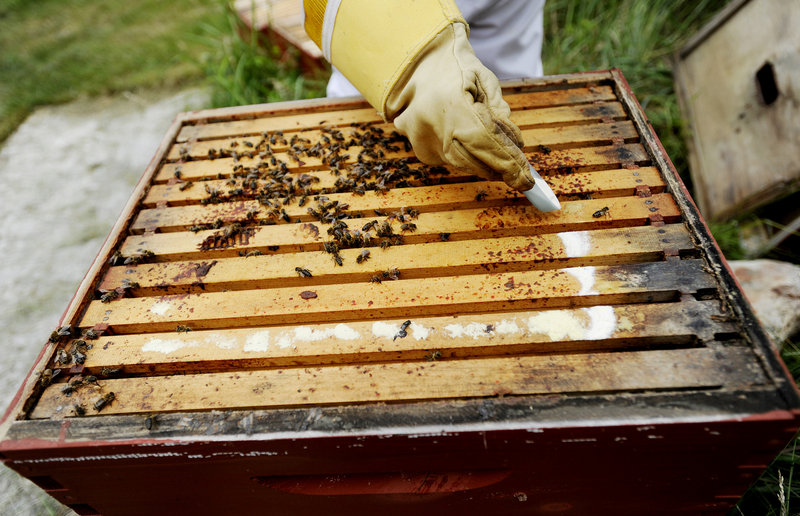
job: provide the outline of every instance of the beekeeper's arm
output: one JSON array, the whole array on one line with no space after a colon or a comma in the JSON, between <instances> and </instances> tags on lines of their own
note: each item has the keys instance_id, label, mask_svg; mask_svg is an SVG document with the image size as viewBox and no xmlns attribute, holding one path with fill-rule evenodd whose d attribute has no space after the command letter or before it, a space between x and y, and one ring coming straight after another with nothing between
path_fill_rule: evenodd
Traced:
<instances>
[{"instance_id":1,"label":"beekeeper's arm","mask_svg":"<svg viewBox=\"0 0 800 516\"><path fill-rule=\"evenodd\" d=\"M419 159L428 164L448 163L483 176L500 173L508 185L520 191L528 190L535 185L522 150L521 132L510 120L510 108L502 98L498 80L476 57L468 41L468 27L452 0L304 0L306 31L322 50L326 58L344 74L387 121L393 121L397 128L407 135Z\"/></svg>"}]
</instances>

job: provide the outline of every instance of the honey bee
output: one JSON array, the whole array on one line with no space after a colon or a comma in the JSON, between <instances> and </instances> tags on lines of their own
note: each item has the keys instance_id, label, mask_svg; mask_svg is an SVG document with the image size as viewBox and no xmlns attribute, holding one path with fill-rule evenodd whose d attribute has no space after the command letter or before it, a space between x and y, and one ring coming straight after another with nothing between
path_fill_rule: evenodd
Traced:
<instances>
[{"instance_id":1,"label":"honey bee","mask_svg":"<svg viewBox=\"0 0 800 516\"><path fill-rule=\"evenodd\" d=\"M62 369L58 369L52 370L48 368L42 372L40 379L40 383L42 387L46 387L50 385L55 378L60 374L61 370Z\"/></svg>"},{"instance_id":2,"label":"honey bee","mask_svg":"<svg viewBox=\"0 0 800 516\"><path fill-rule=\"evenodd\" d=\"M113 376L122 372L122 368L101 368L99 375L103 377Z\"/></svg>"},{"instance_id":3,"label":"honey bee","mask_svg":"<svg viewBox=\"0 0 800 516\"><path fill-rule=\"evenodd\" d=\"M380 237L388 237L392 235L393 231L389 222L383 221L377 229L377 235Z\"/></svg>"},{"instance_id":4,"label":"honey bee","mask_svg":"<svg viewBox=\"0 0 800 516\"><path fill-rule=\"evenodd\" d=\"M63 337L71 335L72 331L71 326L63 326L58 328L52 332L48 340L53 343L57 342Z\"/></svg>"},{"instance_id":5,"label":"honey bee","mask_svg":"<svg viewBox=\"0 0 800 516\"><path fill-rule=\"evenodd\" d=\"M398 338L405 338L407 335L407 331L406 331L411 322L410 320L407 320L402 323L398 332L394 335L393 340L393 341L397 339Z\"/></svg>"},{"instance_id":6,"label":"honey bee","mask_svg":"<svg viewBox=\"0 0 800 516\"><path fill-rule=\"evenodd\" d=\"M295 267L295 271L297 272L300 277L312 277L312 273L307 269L300 267Z\"/></svg>"},{"instance_id":7,"label":"honey bee","mask_svg":"<svg viewBox=\"0 0 800 516\"><path fill-rule=\"evenodd\" d=\"M609 207L604 207L592 214L593 218L598 218L602 217L608 213L609 209Z\"/></svg>"},{"instance_id":8,"label":"honey bee","mask_svg":"<svg viewBox=\"0 0 800 516\"><path fill-rule=\"evenodd\" d=\"M71 353L73 360L74 363L78 364L82 364L85 362L86 358L86 354L76 348L74 349L73 349Z\"/></svg>"},{"instance_id":9,"label":"honey bee","mask_svg":"<svg viewBox=\"0 0 800 516\"><path fill-rule=\"evenodd\" d=\"M99 412L106 406L115 400L115 392L109 392L94 402L94 409Z\"/></svg>"},{"instance_id":10,"label":"honey bee","mask_svg":"<svg viewBox=\"0 0 800 516\"><path fill-rule=\"evenodd\" d=\"M119 297L119 293L115 290L100 290L101 294L100 299L102 303L109 303Z\"/></svg>"},{"instance_id":11,"label":"honey bee","mask_svg":"<svg viewBox=\"0 0 800 516\"><path fill-rule=\"evenodd\" d=\"M408 222L406 223L401 224L401 230L406 231L414 232L417 228L416 224Z\"/></svg>"},{"instance_id":12,"label":"honey bee","mask_svg":"<svg viewBox=\"0 0 800 516\"><path fill-rule=\"evenodd\" d=\"M386 270L381 273L381 279L386 280L398 280L400 275L400 271L395 267Z\"/></svg>"},{"instance_id":13,"label":"honey bee","mask_svg":"<svg viewBox=\"0 0 800 516\"><path fill-rule=\"evenodd\" d=\"M73 409L76 415L81 417L85 415L86 414L86 410L84 406L79 404L74 404Z\"/></svg>"},{"instance_id":14,"label":"honey bee","mask_svg":"<svg viewBox=\"0 0 800 516\"><path fill-rule=\"evenodd\" d=\"M121 288L125 290L136 289L140 287L140 285L138 282L132 281L128 278L126 278L122 280Z\"/></svg>"},{"instance_id":15,"label":"honey bee","mask_svg":"<svg viewBox=\"0 0 800 516\"><path fill-rule=\"evenodd\" d=\"M179 325L176 327L176 331L180 333L184 332L188 332L192 331L192 328L188 326L184 325Z\"/></svg>"},{"instance_id":16,"label":"honey bee","mask_svg":"<svg viewBox=\"0 0 800 516\"><path fill-rule=\"evenodd\" d=\"M56 353L56 358L55 362L58 364L63 364L65 365L70 363L70 359L68 354L67 353L64 349L59 349Z\"/></svg>"},{"instance_id":17,"label":"honey bee","mask_svg":"<svg viewBox=\"0 0 800 516\"><path fill-rule=\"evenodd\" d=\"M356 262L360 264L368 260L370 255L370 251L366 249L363 249L356 259Z\"/></svg>"},{"instance_id":18,"label":"honey bee","mask_svg":"<svg viewBox=\"0 0 800 516\"><path fill-rule=\"evenodd\" d=\"M477 201L481 201L488 197L488 193L484 190L480 190L476 196L475 195L475 200Z\"/></svg>"},{"instance_id":19,"label":"honey bee","mask_svg":"<svg viewBox=\"0 0 800 516\"><path fill-rule=\"evenodd\" d=\"M112 266L119 265L124 259L124 257L121 253L121 252L117 250L112 254L108 261L108 263Z\"/></svg>"},{"instance_id":20,"label":"honey bee","mask_svg":"<svg viewBox=\"0 0 800 516\"><path fill-rule=\"evenodd\" d=\"M441 352L437 350L434 350L429 352L426 356L426 360L430 361L434 361L438 360L442 356Z\"/></svg>"}]
</instances>

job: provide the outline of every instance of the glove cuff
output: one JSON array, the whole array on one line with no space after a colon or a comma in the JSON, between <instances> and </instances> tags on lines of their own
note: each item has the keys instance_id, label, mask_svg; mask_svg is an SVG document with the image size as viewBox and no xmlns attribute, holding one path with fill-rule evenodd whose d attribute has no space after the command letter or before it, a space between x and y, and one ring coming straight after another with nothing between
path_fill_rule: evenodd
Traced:
<instances>
[{"instance_id":1,"label":"glove cuff","mask_svg":"<svg viewBox=\"0 0 800 516\"><path fill-rule=\"evenodd\" d=\"M468 26L452 0L328 0L304 0L305 17L305 28L312 40L316 42L330 62L340 70L378 111L383 118L387 120L386 103L391 92L406 70L413 66L424 49L440 32L453 23L462 23Z\"/></svg>"}]
</instances>

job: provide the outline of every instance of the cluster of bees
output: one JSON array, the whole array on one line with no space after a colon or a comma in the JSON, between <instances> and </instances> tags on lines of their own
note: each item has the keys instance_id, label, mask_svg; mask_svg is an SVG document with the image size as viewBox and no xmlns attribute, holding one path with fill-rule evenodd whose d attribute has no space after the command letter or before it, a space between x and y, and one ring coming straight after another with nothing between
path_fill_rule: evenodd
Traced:
<instances>
[{"instance_id":1,"label":"cluster of bees","mask_svg":"<svg viewBox=\"0 0 800 516\"><path fill-rule=\"evenodd\" d=\"M92 344L87 343L87 340L96 340L99 336L95 330L90 328L79 334L73 326L62 326L52 332L49 338L49 342L57 344L66 339L72 340L72 347L68 353L64 348L57 349L55 365L67 366L74 364L82 365L86 357L85 352L92 348Z\"/></svg>"},{"instance_id":2,"label":"cluster of bees","mask_svg":"<svg viewBox=\"0 0 800 516\"><path fill-rule=\"evenodd\" d=\"M49 338L50 342L57 345L66 340L70 343L68 352L66 346L57 348L53 368L46 368L39 377L39 385L44 388L52 384L62 373L67 368L74 365L82 366L86 359L86 352L94 346L87 341L97 339L99 336L95 330L91 328L80 332L73 326L62 326L53 331ZM100 388L98 376L77 374L73 376L65 383L61 389L62 394L69 397L79 389L90 386ZM98 412L115 400L114 392L106 392L99 396L92 406ZM101 377L109 377L120 373L122 369L114 368L102 368L98 374ZM73 408L75 415L82 416L86 414L86 407L80 404L75 404Z\"/></svg>"},{"instance_id":3,"label":"cluster of bees","mask_svg":"<svg viewBox=\"0 0 800 516\"><path fill-rule=\"evenodd\" d=\"M309 198L317 194L349 192L362 195L369 190L385 192L394 187L438 184L447 172L443 167L411 166L416 160L410 157L386 158L386 153L412 149L407 139L395 131L387 135L382 128L367 124L356 124L348 140L340 130L327 127L318 129L323 133L320 141L312 144L311 140L296 134L287 140L281 131L263 133L259 143L241 142L247 149L241 153L238 149L240 142L232 141L229 148L209 149L208 158L233 157L234 166L227 184L230 188L227 192L205 185L207 197L200 201L205 205L245 199L256 199L268 209L267 219L276 223L281 219L290 222L280 209L297 199L300 207L304 206ZM306 174L292 174L287 163L273 150L272 145L288 146L284 153L300 166L305 165L304 159L311 157L319 159L337 178L333 186L314 190L313 186L321 180L317 177ZM355 163L349 163L351 155L344 152L353 147L361 147ZM260 162L250 167L239 161L244 157L252 159L260 158ZM192 159L183 148L180 156L187 161ZM175 171L176 179L181 180L181 171ZM188 187L189 182L183 182L180 188Z\"/></svg>"},{"instance_id":4,"label":"cluster of bees","mask_svg":"<svg viewBox=\"0 0 800 516\"><path fill-rule=\"evenodd\" d=\"M137 265L141 263L145 263L151 260L155 257L155 253L149 250L145 249L134 255L129 256L125 256L118 250L114 252L107 262L112 266L123 265Z\"/></svg>"},{"instance_id":5,"label":"cluster of bees","mask_svg":"<svg viewBox=\"0 0 800 516\"><path fill-rule=\"evenodd\" d=\"M128 296L133 288L134 289L139 288L140 284L127 278L122 280L121 285L112 289L98 289L97 293L101 302L108 303L114 300Z\"/></svg>"},{"instance_id":6,"label":"cluster of bees","mask_svg":"<svg viewBox=\"0 0 800 516\"><path fill-rule=\"evenodd\" d=\"M252 236L253 226L304 222L299 218L292 218L285 208L290 204L306 208L309 217L330 226L328 230L331 240L324 243L323 249L331 255L335 264L342 265L341 249L366 248L356 257L357 264L369 260L369 247L378 246L385 248L403 243L403 232L416 231L416 225L411 221L419 215L417 210L406 208L390 213L375 209L375 215L386 217L385 221L371 221L359 228L350 228L345 220L362 217L363 213L350 211L350 205L329 198L326 194L347 192L362 196L368 191L387 192L392 188L439 184L448 173L445 168L418 164L414 158L406 157L387 158L386 153L412 149L407 139L394 130L388 134L381 128L370 124L353 124L351 133L347 138L341 130L328 127L319 129L323 136L316 143L297 134L288 139L279 131L262 133L260 142L232 141L229 148L209 149L207 158L233 157L233 170L227 183L230 188L226 193L206 184L205 189L208 196L201 200L204 205L255 198L263 206L262 210L252 209L241 219L227 224L220 219L212 224L191 226L190 231L217 229L197 246L203 251L235 245L240 236ZM314 188L320 177L304 174L291 173L288 164L277 156L272 146L287 147L286 153L291 160L302 166L309 157L318 158L337 177L332 187ZM261 158L255 166L247 166L239 161L243 158ZM361 148L354 162L346 151L355 147ZM192 159L184 149L181 155L184 160ZM399 224L399 232L392 226L395 222ZM180 180L179 170L175 176Z\"/></svg>"}]
</instances>

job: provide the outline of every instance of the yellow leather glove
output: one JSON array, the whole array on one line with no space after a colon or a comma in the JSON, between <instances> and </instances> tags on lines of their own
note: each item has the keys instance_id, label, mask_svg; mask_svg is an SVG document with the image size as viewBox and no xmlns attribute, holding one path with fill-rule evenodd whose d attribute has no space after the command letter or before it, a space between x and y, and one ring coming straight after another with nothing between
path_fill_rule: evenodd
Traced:
<instances>
[{"instance_id":1,"label":"yellow leather glove","mask_svg":"<svg viewBox=\"0 0 800 516\"><path fill-rule=\"evenodd\" d=\"M527 159L521 150L523 145L520 129L510 121L510 108L503 99L498 79L476 57L469 43L465 25L453 22L441 32L427 46L405 78L396 84L389 95L386 105L387 118L392 119L398 129L407 135L418 158L425 163L434 164L447 163L485 176L487 172L499 173L507 184L516 190L523 191L533 188L534 180L531 176Z\"/></svg>"},{"instance_id":2,"label":"yellow leather glove","mask_svg":"<svg viewBox=\"0 0 800 516\"><path fill-rule=\"evenodd\" d=\"M431 164L449 163L484 177L500 174L509 186L521 191L531 189L535 183L522 150L521 132L509 119L510 109L502 97L498 80L476 57L468 41L467 26L453 0L305 0L306 32L320 47L328 60L346 76L387 121L391 121L408 136L419 160Z\"/></svg>"}]
</instances>

